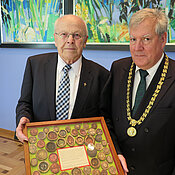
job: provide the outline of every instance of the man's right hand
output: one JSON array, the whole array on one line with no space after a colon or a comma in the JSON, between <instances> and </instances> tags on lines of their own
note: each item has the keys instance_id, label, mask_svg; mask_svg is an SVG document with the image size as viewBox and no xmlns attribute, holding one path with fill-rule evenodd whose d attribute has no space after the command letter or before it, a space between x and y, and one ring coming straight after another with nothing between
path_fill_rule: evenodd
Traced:
<instances>
[{"instance_id":1,"label":"man's right hand","mask_svg":"<svg viewBox=\"0 0 175 175\"><path fill-rule=\"evenodd\" d=\"M118 157L120 161L124 171L124 175L128 175L127 174L129 171L127 167L126 159L125 159L123 155L119 154L118 153Z\"/></svg>"},{"instance_id":2,"label":"man's right hand","mask_svg":"<svg viewBox=\"0 0 175 175\"><path fill-rule=\"evenodd\" d=\"M16 129L16 135L19 140L23 143L25 142L23 141L28 141L28 138L24 135L23 130L25 126L25 124L30 122L28 118L24 117L22 117L19 122L18 127Z\"/></svg>"}]
</instances>

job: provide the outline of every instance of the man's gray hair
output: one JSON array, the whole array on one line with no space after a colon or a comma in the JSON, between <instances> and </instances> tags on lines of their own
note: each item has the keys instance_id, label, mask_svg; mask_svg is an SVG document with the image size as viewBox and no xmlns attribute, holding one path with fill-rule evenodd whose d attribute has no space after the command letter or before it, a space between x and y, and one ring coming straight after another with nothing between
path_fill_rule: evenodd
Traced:
<instances>
[{"instance_id":1,"label":"man's gray hair","mask_svg":"<svg viewBox=\"0 0 175 175\"><path fill-rule=\"evenodd\" d=\"M159 35L160 36L165 32L167 32L168 24L168 19L167 17L163 11L159 9L155 9L145 8L141 10L140 10L133 14L130 20L129 25L129 29L130 31L131 27L139 25L139 24L145 20L145 19L150 18L155 21L155 33Z\"/></svg>"}]
</instances>

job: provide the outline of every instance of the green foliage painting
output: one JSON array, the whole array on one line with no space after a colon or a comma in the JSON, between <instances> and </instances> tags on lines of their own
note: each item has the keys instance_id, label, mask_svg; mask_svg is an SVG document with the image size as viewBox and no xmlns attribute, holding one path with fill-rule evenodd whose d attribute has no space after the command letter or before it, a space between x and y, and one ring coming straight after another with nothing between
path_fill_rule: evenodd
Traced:
<instances>
[{"instance_id":1,"label":"green foliage painting","mask_svg":"<svg viewBox=\"0 0 175 175\"><path fill-rule=\"evenodd\" d=\"M1 0L1 12L2 26L1 24L2 30L2 39L1 37L2 43L18 43L49 42L53 42L54 40L53 36L54 30L54 23L55 21L63 12L62 8L63 4L62 0Z\"/></svg>"},{"instance_id":2,"label":"green foliage painting","mask_svg":"<svg viewBox=\"0 0 175 175\"><path fill-rule=\"evenodd\" d=\"M174 0L75 0L74 5L74 13L79 16L82 17L87 24L88 28L88 34L89 36L88 43L106 43L113 44L120 43L118 44L125 43L129 43L128 23L133 13L134 13L140 9L145 8L161 8L167 15L169 20L168 37L168 43L175 43L175 13Z\"/></svg>"}]
</instances>

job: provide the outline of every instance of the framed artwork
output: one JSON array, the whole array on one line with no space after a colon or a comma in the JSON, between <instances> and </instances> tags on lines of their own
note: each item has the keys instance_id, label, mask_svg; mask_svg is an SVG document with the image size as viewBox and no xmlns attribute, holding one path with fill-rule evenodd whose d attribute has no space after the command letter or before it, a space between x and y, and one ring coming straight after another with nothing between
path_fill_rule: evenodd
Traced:
<instances>
[{"instance_id":1,"label":"framed artwork","mask_svg":"<svg viewBox=\"0 0 175 175\"><path fill-rule=\"evenodd\" d=\"M55 174L66 175L73 174L71 175L92 174L99 174L124 175L122 168L112 141L107 127L105 121L103 117L92 117L94 118L73 119L69 120L65 120L51 121L41 122L27 123L24 130L25 135L29 137L29 141L24 143L25 162L26 168L26 175L34 175L41 174L46 175Z\"/></svg>"},{"instance_id":2,"label":"framed artwork","mask_svg":"<svg viewBox=\"0 0 175 175\"><path fill-rule=\"evenodd\" d=\"M1 42L0 47L24 47L47 48L54 48L53 28L55 20L62 15L67 14L74 14L79 16L87 23L89 37L86 49L98 49L121 50L129 50L129 42L128 23L133 13L143 8L161 8L165 12L168 17L169 22L168 29L168 37L165 49L167 51L174 51L175 35L175 13L174 0L129 0L125 1L121 0L72 0L74 1L66 0L51 0L47 1L39 0L0 0L1 10L0 28L1 32L0 38Z\"/></svg>"},{"instance_id":3,"label":"framed artwork","mask_svg":"<svg viewBox=\"0 0 175 175\"><path fill-rule=\"evenodd\" d=\"M54 32L54 26L55 20L59 17L64 14L64 1L62 0L50 0L46 1L42 0L19 0L21 1L15 0L1 0L1 44L7 44L11 45L12 44L46 44L50 43L53 44L54 40L53 34Z\"/></svg>"},{"instance_id":4,"label":"framed artwork","mask_svg":"<svg viewBox=\"0 0 175 175\"><path fill-rule=\"evenodd\" d=\"M73 13L79 16L86 22L88 29L88 33L89 37L88 41L88 45L111 45L109 46L118 45L129 45L129 38L128 27L129 21L133 13L143 8L160 8L167 14L169 22L168 32L168 36L167 45L174 45L175 41L175 18L174 5L175 1L171 0L134 0L132 1L128 0L126 1L120 0L75 0L73 6Z\"/></svg>"}]
</instances>

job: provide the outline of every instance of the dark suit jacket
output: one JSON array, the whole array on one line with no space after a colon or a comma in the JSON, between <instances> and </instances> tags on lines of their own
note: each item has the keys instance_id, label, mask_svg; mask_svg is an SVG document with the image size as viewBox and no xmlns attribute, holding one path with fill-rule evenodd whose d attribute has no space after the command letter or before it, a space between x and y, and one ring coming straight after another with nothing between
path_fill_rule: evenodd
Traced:
<instances>
[{"instance_id":1,"label":"dark suit jacket","mask_svg":"<svg viewBox=\"0 0 175 175\"><path fill-rule=\"evenodd\" d=\"M127 119L126 108L126 101L127 81L129 70L132 60L131 58L123 58L125 59L118 60L113 63L111 69L111 75L106 86L106 92L111 93L112 105L111 115L111 119L113 123L114 135L113 139L116 146L117 146L118 152L123 154L127 161L128 167L130 172L129 175L175 175L175 61L170 59L168 71L165 81L157 98L150 112L144 121L140 126L136 125L137 133L136 137L129 137L126 132L129 126L129 123ZM161 73L163 68L164 60L163 60L157 71L140 104L136 113L136 117L140 118L140 117L148 104L153 93L160 78ZM132 94L132 87L130 94ZM133 75L134 77L134 70Z\"/></svg>"},{"instance_id":2,"label":"dark suit jacket","mask_svg":"<svg viewBox=\"0 0 175 175\"><path fill-rule=\"evenodd\" d=\"M56 73L58 53L49 53L48 54L44 54L33 56L28 58L23 81L21 92L21 96L18 102L16 110L16 118L17 126L21 117L25 116L29 118L31 122L42 121L48 121L56 119L55 101L56 81ZM102 89L109 75L109 71L104 68L96 63L92 61L88 60L83 57L82 60L82 66L79 84L77 95L74 107L71 118L75 118L92 117L99 116L101 115L99 107L100 101L100 97ZM86 83L86 86L83 84Z\"/></svg>"}]
</instances>

